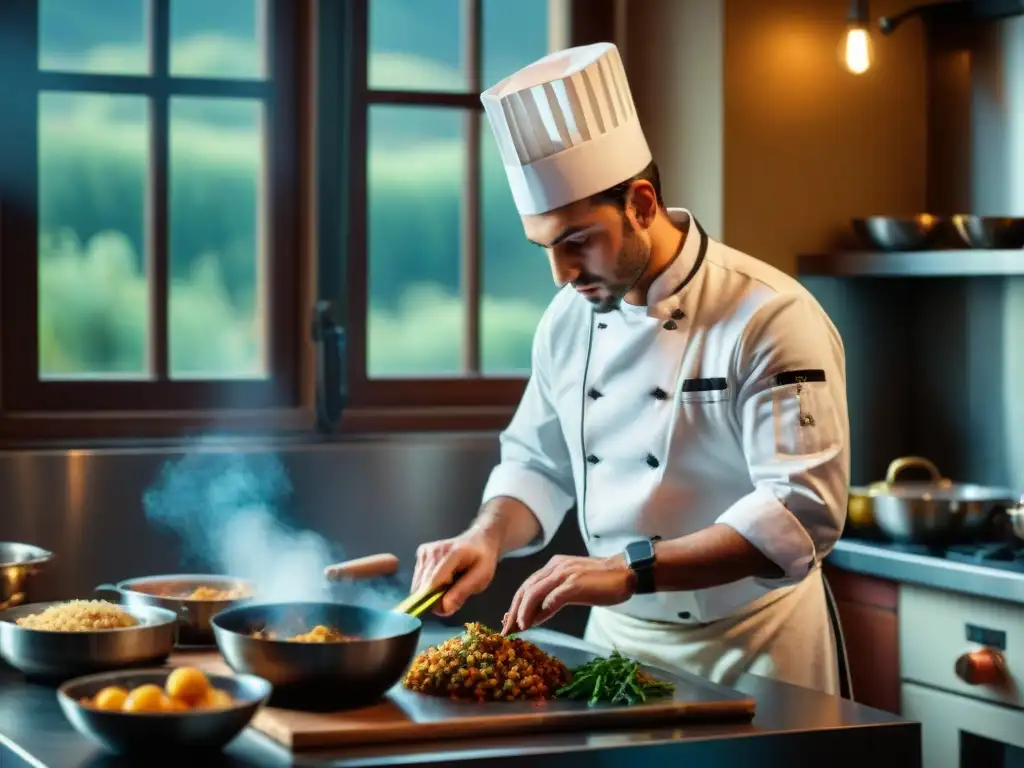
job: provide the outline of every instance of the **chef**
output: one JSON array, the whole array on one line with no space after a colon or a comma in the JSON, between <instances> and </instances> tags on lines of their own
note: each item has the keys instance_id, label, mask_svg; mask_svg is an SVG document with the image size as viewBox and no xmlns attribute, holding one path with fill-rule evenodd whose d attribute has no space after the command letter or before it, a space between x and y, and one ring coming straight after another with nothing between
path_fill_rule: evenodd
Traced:
<instances>
[{"instance_id":1,"label":"chef","mask_svg":"<svg viewBox=\"0 0 1024 768\"><path fill-rule=\"evenodd\" d=\"M805 287L779 270L710 238L690 211L665 207L655 164L637 116L619 53L612 44L596 44L551 54L487 89L482 98L527 238L546 254L559 291L539 322L532 347L532 373L517 411L501 438L501 460L488 479L478 517L468 530L452 539L423 545L418 549L414 588L457 580L438 610L448 615L490 584L499 560L544 549L573 506L588 554L584 557L555 556L521 585L505 617L503 632L519 631L541 624L566 605L592 606L585 639L653 663L671 665L726 684L747 671L830 693L838 691L837 653L820 566L844 525L849 473L849 437L843 345L838 331Z\"/></svg>"}]
</instances>

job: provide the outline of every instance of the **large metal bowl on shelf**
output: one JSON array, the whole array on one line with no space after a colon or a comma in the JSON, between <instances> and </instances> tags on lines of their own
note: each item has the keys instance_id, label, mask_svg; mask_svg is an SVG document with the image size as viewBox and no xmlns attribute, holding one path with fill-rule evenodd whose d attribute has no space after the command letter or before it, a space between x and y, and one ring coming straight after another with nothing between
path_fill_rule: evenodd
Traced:
<instances>
[{"instance_id":1,"label":"large metal bowl on shelf","mask_svg":"<svg viewBox=\"0 0 1024 768\"><path fill-rule=\"evenodd\" d=\"M213 630L209 620L222 611L251 600L256 588L247 581L223 575L179 574L135 578L112 584L106 584L96 587L96 591L117 592L122 603L131 606L156 607L171 611L177 615L179 622L178 644L184 646L201 646L214 644ZM218 596L208 599L191 597L199 589L210 590L231 596Z\"/></svg>"},{"instance_id":2,"label":"large metal bowl on shelf","mask_svg":"<svg viewBox=\"0 0 1024 768\"><path fill-rule=\"evenodd\" d=\"M28 544L13 542L0 542L0 610L17 607L29 601L32 597L31 587L33 579L52 560L52 554L44 549Z\"/></svg>"},{"instance_id":3,"label":"large metal bowl on shelf","mask_svg":"<svg viewBox=\"0 0 1024 768\"><path fill-rule=\"evenodd\" d=\"M875 216L852 219L851 223L855 233L863 242L865 247L878 249L886 252L926 250L940 245L946 232L943 220L930 214L921 214L910 217Z\"/></svg>"},{"instance_id":4,"label":"large metal bowl on shelf","mask_svg":"<svg viewBox=\"0 0 1024 768\"><path fill-rule=\"evenodd\" d=\"M1024 249L1024 218L1008 217L992 217L969 215L955 215L952 220L955 230L966 245L976 249Z\"/></svg>"},{"instance_id":5,"label":"large metal bowl on shelf","mask_svg":"<svg viewBox=\"0 0 1024 768\"><path fill-rule=\"evenodd\" d=\"M0 659L28 676L54 682L60 682L83 675L142 666L161 665L171 653L177 632L177 617L173 612L156 607L127 605L121 607L139 622L135 627L86 631L59 631L39 630L17 625L17 619L40 613L50 607L63 604L59 601L24 605L0 612Z\"/></svg>"}]
</instances>

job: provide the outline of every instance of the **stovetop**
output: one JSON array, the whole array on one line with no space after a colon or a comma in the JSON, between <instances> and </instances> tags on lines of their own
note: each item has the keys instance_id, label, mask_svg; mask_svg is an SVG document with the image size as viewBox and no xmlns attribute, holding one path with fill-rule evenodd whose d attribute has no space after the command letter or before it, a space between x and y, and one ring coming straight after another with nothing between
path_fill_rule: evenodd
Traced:
<instances>
[{"instance_id":1,"label":"stovetop","mask_svg":"<svg viewBox=\"0 0 1024 768\"><path fill-rule=\"evenodd\" d=\"M850 537L850 540L859 541L893 551L963 563L990 567L1013 572L1024 573L1024 542L981 542L941 545L905 544L886 541Z\"/></svg>"}]
</instances>

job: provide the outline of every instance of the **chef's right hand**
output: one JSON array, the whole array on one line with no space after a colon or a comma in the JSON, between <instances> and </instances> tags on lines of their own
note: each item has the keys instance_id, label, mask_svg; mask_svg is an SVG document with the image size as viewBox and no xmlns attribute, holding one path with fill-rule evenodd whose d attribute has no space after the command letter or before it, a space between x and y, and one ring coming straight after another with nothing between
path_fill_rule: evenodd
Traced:
<instances>
[{"instance_id":1,"label":"chef's right hand","mask_svg":"<svg viewBox=\"0 0 1024 768\"><path fill-rule=\"evenodd\" d=\"M457 573L461 575L434 610L439 616L448 616L459 610L469 597L483 591L493 580L500 554L500 545L484 532L471 530L453 538L421 545L418 549L412 588L413 593L429 585L433 587L452 583Z\"/></svg>"}]
</instances>

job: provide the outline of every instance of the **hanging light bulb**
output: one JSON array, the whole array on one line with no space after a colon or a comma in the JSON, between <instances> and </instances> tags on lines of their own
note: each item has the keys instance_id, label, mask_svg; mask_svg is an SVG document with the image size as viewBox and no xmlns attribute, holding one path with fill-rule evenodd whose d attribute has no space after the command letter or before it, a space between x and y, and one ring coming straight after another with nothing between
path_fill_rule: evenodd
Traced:
<instances>
[{"instance_id":1,"label":"hanging light bulb","mask_svg":"<svg viewBox=\"0 0 1024 768\"><path fill-rule=\"evenodd\" d=\"M840 44L839 53L841 63L851 73L857 75L863 74L871 67L874 57L873 44L871 39L868 0L852 0L847 19L846 31Z\"/></svg>"}]
</instances>

